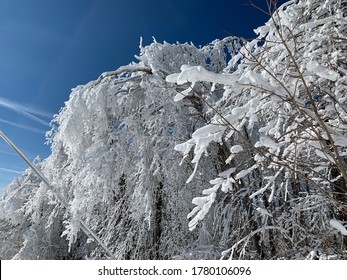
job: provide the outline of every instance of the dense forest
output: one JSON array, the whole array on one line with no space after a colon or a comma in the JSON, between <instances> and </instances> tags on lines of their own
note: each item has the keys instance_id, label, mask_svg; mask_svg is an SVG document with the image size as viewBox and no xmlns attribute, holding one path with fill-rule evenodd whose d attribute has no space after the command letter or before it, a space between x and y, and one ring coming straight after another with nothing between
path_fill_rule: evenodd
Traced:
<instances>
[{"instance_id":1,"label":"dense forest","mask_svg":"<svg viewBox=\"0 0 347 280\"><path fill-rule=\"evenodd\" d=\"M269 1L269 22L255 30L257 38L250 40L232 37L214 41L202 48L190 44L174 44L154 42L146 47L141 44L137 61L111 72L105 72L96 80L72 90L69 100L52 121L47 140L51 146L51 156L35 159L35 165L49 181L49 186L30 168L9 185L0 203L0 259L306 259L347 259L347 0L297 0L276 7L276 1Z\"/></svg>"}]
</instances>

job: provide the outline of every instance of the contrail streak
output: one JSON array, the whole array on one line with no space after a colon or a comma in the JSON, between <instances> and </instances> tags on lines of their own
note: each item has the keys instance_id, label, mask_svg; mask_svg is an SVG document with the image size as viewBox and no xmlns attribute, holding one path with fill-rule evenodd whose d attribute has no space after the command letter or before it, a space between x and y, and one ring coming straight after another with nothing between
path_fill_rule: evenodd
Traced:
<instances>
[{"instance_id":1,"label":"contrail streak","mask_svg":"<svg viewBox=\"0 0 347 280\"><path fill-rule=\"evenodd\" d=\"M43 112L39 110L25 106L19 104L11 101L4 98L0 97L0 107L1 107L14 111L31 119L37 122L46 126L49 126L49 123L40 118L34 115L44 116L43 117L51 118L52 116L45 112Z\"/></svg>"},{"instance_id":2,"label":"contrail streak","mask_svg":"<svg viewBox=\"0 0 347 280\"><path fill-rule=\"evenodd\" d=\"M0 122L10 125L15 126L19 128L25 129L33 132L41 134L45 134L46 132L46 131L38 129L37 128L25 125L10 121L0 118Z\"/></svg>"},{"instance_id":3,"label":"contrail streak","mask_svg":"<svg viewBox=\"0 0 347 280\"><path fill-rule=\"evenodd\" d=\"M0 166L0 171L13 173L18 174L23 174L24 171L19 171L11 169L5 168L1 168Z\"/></svg>"}]
</instances>

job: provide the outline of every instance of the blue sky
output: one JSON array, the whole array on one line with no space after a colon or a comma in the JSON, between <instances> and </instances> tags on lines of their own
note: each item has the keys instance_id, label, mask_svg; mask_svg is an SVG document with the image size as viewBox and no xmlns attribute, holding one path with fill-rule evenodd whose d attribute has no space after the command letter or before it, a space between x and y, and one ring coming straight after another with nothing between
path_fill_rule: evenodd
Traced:
<instances>
[{"instance_id":1,"label":"blue sky","mask_svg":"<svg viewBox=\"0 0 347 280\"><path fill-rule=\"evenodd\" d=\"M151 43L153 35L158 42L166 41L171 43L180 42L192 42L197 46L206 44L217 38L223 38L231 34L248 38L254 37L253 29L264 23L269 17L249 5L248 0L69 0L49 1L45 0L0 0L0 129L18 145L32 161L38 155L45 157L49 155L50 149L45 143L45 131L49 130L49 123L53 115L58 112L68 98L72 88L95 79L103 72L112 70L136 60L133 56L139 53L138 47L141 35L145 44ZM0 190L28 167L0 138ZM266 0L253 0L252 3L266 8Z\"/></svg>"}]
</instances>

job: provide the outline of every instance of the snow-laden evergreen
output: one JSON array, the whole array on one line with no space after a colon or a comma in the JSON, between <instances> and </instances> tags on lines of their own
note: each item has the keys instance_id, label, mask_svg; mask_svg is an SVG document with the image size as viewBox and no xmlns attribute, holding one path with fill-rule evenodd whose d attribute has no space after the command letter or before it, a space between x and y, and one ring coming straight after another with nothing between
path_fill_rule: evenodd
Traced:
<instances>
[{"instance_id":1,"label":"snow-laden evergreen","mask_svg":"<svg viewBox=\"0 0 347 280\"><path fill-rule=\"evenodd\" d=\"M268 22L255 30L257 38L248 42L229 37L199 48L189 44L153 43L140 49L138 61L103 74L96 80L73 89L69 99L52 122L52 130L47 136L52 148L52 155L36 163L56 190L70 205L68 210L58 203L47 187L29 169L9 186L0 204L0 258L31 259L57 259L106 258L105 253L94 240L81 231L80 220L86 221L118 259L209 259L214 258L269 259L347 258L347 168L346 45L347 35L346 22L347 0L301 0L288 2L277 9L270 5L271 16Z\"/></svg>"}]
</instances>

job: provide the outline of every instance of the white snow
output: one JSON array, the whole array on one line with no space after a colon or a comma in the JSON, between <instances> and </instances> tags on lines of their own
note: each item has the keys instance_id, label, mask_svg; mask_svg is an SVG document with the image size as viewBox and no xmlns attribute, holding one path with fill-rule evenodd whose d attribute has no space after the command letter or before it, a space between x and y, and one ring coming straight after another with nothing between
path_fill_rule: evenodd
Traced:
<instances>
[{"instance_id":1,"label":"white snow","mask_svg":"<svg viewBox=\"0 0 347 280\"><path fill-rule=\"evenodd\" d=\"M236 75L230 74L219 74L206 70L203 66L199 66L181 65L181 73L177 73L171 74L166 77L166 81L172 83L176 83L177 85L181 85L185 84L189 82L193 84L183 92L177 94L174 98L175 101L179 101L189 94L191 90L194 86L196 82L210 82L214 84L232 85L237 82L238 78Z\"/></svg>"},{"instance_id":2,"label":"white snow","mask_svg":"<svg viewBox=\"0 0 347 280\"><path fill-rule=\"evenodd\" d=\"M188 83L192 83L189 88L188 88L182 92L177 94L174 98L175 101L179 101L189 94L192 89L197 82L209 82L213 84L213 91L216 84L232 85L237 82L238 78L236 75L228 74L217 74L213 72L207 71L203 66L199 66L181 65L181 73L177 73L171 74L166 77L166 81L170 83L175 83L178 85L182 85Z\"/></svg>"},{"instance_id":3,"label":"white snow","mask_svg":"<svg viewBox=\"0 0 347 280\"><path fill-rule=\"evenodd\" d=\"M235 179L239 179L247 175L253 171L254 169L258 167L258 164L256 164L247 169L240 171L236 176L235 174Z\"/></svg>"},{"instance_id":4,"label":"white snow","mask_svg":"<svg viewBox=\"0 0 347 280\"><path fill-rule=\"evenodd\" d=\"M268 137L264 135L262 135L257 143L255 143L255 147L260 147L262 146L267 147L271 149L277 149L278 147L278 143L275 142L275 141Z\"/></svg>"},{"instance_id":5,"label":"white snow","mask_svg":"<svg viewBox=\"0 0 347 280\"><path fill-rule=\"evenodd\" d=\"M280 10L273 16L283 18L279 25L272 20L257 29L258 39L241 43L239 48L219 43L200 48L187 44L172 45L155 42L145 48L140 43L141 55L137 57L139 62L100 75L99 79L75 88L65 106L53 120L58 126L51 132L52 154L42 166L42 170L66 197L71 208L65 212L59 207L53 207L46 190L42 188L31 172L12 184L13 196L9 192L0 204L0 218L31 225L28 230L20 225L9 229L0 223L0 231L13 241L24 240L18 247L18 258L28 259L42 253L49 258L56 257L55 246L65 249L67 242L54 232L63 220L68 241L73 242L79 239L80 221L86 221L94 228L103 228L102 237L112 241L115 232L122 238L113 242L112 247L120 259L129 253L136 259L153 257L145 250L141 250L148 242L154 245L153 227L158 227L165 241L165 252L157 251L162 256L169 257L171 252L185 251L197 244L203 231L210 231L214 243L233 247L223 252L237 253L239 258L260 258L247 244L256 233L266 236L265 231L274 230L276 257L302 258L310 251L329 250L338 252L342 246L335 239L340 234L347 236L347 222L331 219L330 212L339 210L339 204L325 202L332 189L331 184L343 177L330 175L331 163L346 156L347 138L345 134L347 126L347 113L344 107L347 99L346 70L338 62L346 58L339 42L331 46L332 24L337 37L346 25L335 17L320 19L331 12L310 0L301 0L296 4ZM297 240L307 239L306 248L298 242L283 249L283 233L290 231ZM304 80L312 91L318 111L306 105L308 100ZM210 211L208 219L189 239L186 232L174 229L195 229ZM174 102L197 93L204 106L196 106L193 99L186 98L185 102ZM0 254L10 249L9 243L0 237ZM265 225L273 213L281 227ZM271 243L263 238L264 252L271 257ZM332 140L333 150L321 145L322 138ZM313 181L323 188L312 188L312 192L305 192ZM161 225L155 223L155 212L163 216ZM304 225L299 218L300 211L306 211ZM159 206L157 194L162 194L165 203ZM333 12L332 0L322 1ZM318 117L325 121L327 129L319 125ZM266 199L271 205L272 212L263 205ZM279 37L280 26L285 43ZM81 251L90 248L81 243ZM312 230L318 233L314 236L307 235ZM295 231L298 225L307 230ZM250 212L249 205L254 205L254 212ZM197 171L200 178L192 180ZM330 245L319 248L322 243ZM316 8L305 9L309 5Z\"/></svg>"},{"instance_id":6,"label":"white snow","mask_svg":"<svg viewBox=\"0 0 347 280\"><path fill-rule=\"evenodd\" d=\"M315 150L316 155L324 159L326 159L333 163L335 163L335 161L331 156L324 152L320 150Z\"/></svg>"},{"instance_id":7,"label":"white snow","mask_svg":"<svg viewBox=\"0 0 347 280\"><path fill-rule=\"evenodd\" d=\"M230 168L225 171L224 171L217 175L224 178L226 178L230 177L231 174L235 172L236 168L232 167L234 168Z\"/></svg>"},{"instance_id":8,"label":"white snow","mask_svg":"<svg viewBox=\"0 0 347 280\"><path fill-rule=\"evenodd\" d=\"M347 136L338 135L334 135L336 136L333 136L334 143L336 146L347 147Z\"/></svg>"},{"instance_id":9,"label":"white snow","mask_svg":"<svg viewBox=\"0 0 347 280\"><path fill-rule=\"evenodd\" d=\"M181 69L181 73L177 74L177 73L170 75L166 76L166 81L170 82L174 82L178 84L178 85L182 85L188 82L195 83L200 81L207 82L222 84L227 85L233 85L238 79L237 75L229 74L219 74L206 70L203 66L198 66L182 65Z\"/></svg>"},{"instance_id":10,"label":"white snow","mask_svg":"<svg viewBox=\"0 0 347 280\"><path fill-rule=\"evenodd\" d=\"M306 66L307 70L308 70L323 78L325 78L332 81L336 81L340 76L338 73L322 65L315 61L310 61Z\"/></svg>"},{"instance_id":11,"label":"white snow","mask_svg":"<svg viewBox=\"0 0 347 280\"><path fill-rule=\"evenodd\" d=\"M243 151L243 147L240 145L235 145L230 148L230 152L235 154Z\"/></svg>"},{"instance_id":12,"label":"white snow","mask_svg":"<svg viewBox=\"0 0 347 280\"><path fill-rule=\"evenodd\" d=\"M254 32L259 35L263 37L264 36L270 31L270 30L269 26L265 25L260 27L259 27L256 29L254 29Z\"/></svg>"},{"instance_id":13,"label":"white snow","mask_svg":"<svg viewBox=\"0 0 347 280\"><path fill-rule=\"evenodd\" d=\"M194 230L197 225L199 221L203 219L208 212L214 201L216 196L216 192L212 192L212 193L205 197L200 197L196 199L193 199L193 203L197 205L188 215L187 217L190 218L195 214L196 214L194 218L189 222L188 227L189 225L189 230Z\"/></svg>"},{"instance_id":14,"label":"white snow","mask_svg":"<svg viewBox=\"0 0 347 280\"><path fill-rule=\"evenodd\" d=\"M341 234L347 236L347 230L341 223L341 222L335 219L331 219L330 221L330 225L334 228L338 230Z\"/></svg>"},{"instance_id":15,"label":"white snow","mask_svg":"<svg viewBox=\"0 0 347 280\"><path fill-rule=\"evenodd\" d=\"M257 210L255 211L257 211L263 216L267 216L272 217L272 214L268 212L269 211L263 208L259 207L255 209Z\"/></svg>"}]
</instances>

